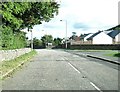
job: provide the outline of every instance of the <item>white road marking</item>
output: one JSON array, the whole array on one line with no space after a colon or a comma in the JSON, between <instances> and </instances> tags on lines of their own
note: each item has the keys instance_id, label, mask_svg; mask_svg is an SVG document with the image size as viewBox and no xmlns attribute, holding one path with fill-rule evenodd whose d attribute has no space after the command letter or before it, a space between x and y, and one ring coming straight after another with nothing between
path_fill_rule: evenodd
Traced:
<instances>
[{"instance_id":1,"label":"white road marking","mask_svg":"<svg viewBox=\"0 0 120 92\"><path fill-rule=\"evenodd\" d=\"M97 87L94 83L90 82L90 83L94 88L100 92L104 92L100 90L101 89ZM79 73L80 73L80 71L74 67L71 63L68 62L68 63L73 69ZM66 59L65 57L64 59Z\"/></svg>"},{"instance_id":2,"label":"white road marking","mask_svg":"<svg viewBox=\"0 0 120 92\"><path fill-rule=\"evenodd\" d=\"M90 82L90 83L94 88L100 92L104 92L100 90L101 89L97 87L94 83ZM75 68L71 63L68 63L73 69L79 73L81 72Z\"/></svg>"},{"instance_id":3,"label":"white road marking","mask_svg":"<svg viewBox=\"0 0 120 92\"><path fill-rule=\"evenodd\" d=\"M81 72L75 68L72 64L68 63L73 69L79 73Z\"/></svg>"},{"instance_id":4,"label":"white road marking","mask_svg":"<svg viewBox=\"0 0 120 92\"><path fill-rule=\"evenodd\" d=\"M97 87L94 83L90 82L90 83L94 88L100 92L104 92L100 90L101 89ZM73 69L79 73L80 73L80 71L74 67L71 63L68 62L68 63ZM65 57L64 59L66 59Z\"/></svg>"},{"instance_id":5,"label":"white road marking","mask_svg":"<svg viewBox=\"0 0 120 92\"><path fill-rule=\"evenodd\" d=\"M104 92L100 90L101 89L97 87L94 83L90 82L91 85L96 89L101 92Z\"/></svg>"}]
</instances>

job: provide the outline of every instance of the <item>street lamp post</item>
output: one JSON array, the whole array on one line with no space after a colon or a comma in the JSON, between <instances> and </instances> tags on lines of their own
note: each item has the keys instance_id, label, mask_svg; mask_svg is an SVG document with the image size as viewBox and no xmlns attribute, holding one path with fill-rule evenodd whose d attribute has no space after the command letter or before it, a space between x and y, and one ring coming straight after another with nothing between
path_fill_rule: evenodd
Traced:
<instances>
[{"instance_id":1,"label":"street lamp post","mask_svg":"<svg viewBox=\"0 0 120 92\"><path fill-rule=\"evenodd\" d=\"M33 49L33 35L32 30L30 30L31 34L31 49Z\"/></svg>"},{"instance_id":2,"label":"street lamp post","mask_svg":"<svg viewBox=\"0 0 120 92\"><path fill-rule=\"evenodd\" d=\"M65 35L66 33L65 37L66 35L65 39L66 37L65 42L65 48L67 49L67 20L59 20L61 21L65 21L65 25L66 25L65 27L66 31Z\"/></svg>"},{"instance_id":3,"label":"street lamp post","mask_svg":"<svg viewBox=\"0 0 120 92\"><path fill-rule=\"evenodd\" d=\"M31 51L33 48L33 37L32 28L31 30L28 26L28 33L30 30L31 34L31 43L30 41L31 45Z\"/></svg>"}]
</instances>

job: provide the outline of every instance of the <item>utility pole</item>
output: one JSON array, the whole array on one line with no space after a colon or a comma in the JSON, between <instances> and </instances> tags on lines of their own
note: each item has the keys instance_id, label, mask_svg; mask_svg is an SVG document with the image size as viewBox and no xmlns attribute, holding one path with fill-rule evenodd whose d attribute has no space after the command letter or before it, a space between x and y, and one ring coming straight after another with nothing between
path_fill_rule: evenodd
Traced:
<instances>
[{"instance_id":1,"label":"utility pole","mask_svg":"<svg viewBox=\"0 0 120 92\"><path fill-rule=\"evenodd\" d=\"M33 51L33 34L32 30L30 30L31 34L31 48Z\"/></svg>"},{"instance_id":2,"label":"utility pole","mask_svg":"<svg viewBox=\"0 0 120 92\"><path fill-rule=\"evenodd\" d=\"M65 46L66 50L68 46L67 45L67 20L59 20L61 21L65 21L65 31L66 29L65 38Z\"/></svg>"}]
</instances>

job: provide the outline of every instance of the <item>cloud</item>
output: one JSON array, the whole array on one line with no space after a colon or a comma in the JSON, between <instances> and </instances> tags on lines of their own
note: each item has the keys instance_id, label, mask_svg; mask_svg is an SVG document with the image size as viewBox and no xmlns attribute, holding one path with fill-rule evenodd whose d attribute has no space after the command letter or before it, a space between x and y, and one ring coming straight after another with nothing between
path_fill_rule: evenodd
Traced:
<instances>
[{"instance_id":1,"label":"cloud","mask_svg":"<svg viewBox=\"0 0 120 92\"><path fill-rule=\"evenodd\" d=\"M76 29L82 29L86 30L89 29L88 25L87 25L83 23L76 23L72 26Z\"/></svg>"}]
</instances>

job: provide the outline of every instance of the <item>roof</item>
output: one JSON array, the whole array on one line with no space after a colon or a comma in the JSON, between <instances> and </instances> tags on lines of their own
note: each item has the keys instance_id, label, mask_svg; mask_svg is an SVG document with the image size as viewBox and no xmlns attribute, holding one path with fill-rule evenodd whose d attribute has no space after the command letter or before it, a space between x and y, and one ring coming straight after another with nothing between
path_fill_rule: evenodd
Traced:
<instances>
[{"instance_id":1,"label":"roof","mask_svg":"<svg viewBox=\"0 0 120 92\"><path fill-rule=\"evenodd\" d=\"M113 38L116 38L114 37L120 33L120 30L114 30L112 31L111 32L106 35L108 35Z\"/></svg>"},{"instance_id":2,"label":"roof","mask_svg":"<svg viewBox=\"0 0 120 92\"><path fill-rule=\"evenodd\" d=\"M91 40L96 36L102 32L104 31L99 31L93 34L93 35L88 38L87 39L87 40Z\"/></svg>"},{"instance_id":3,"label":"roof","mask_svg":"<svg viewBox=\"0 0 120 92\"><path fill-rule=\"evenodd\" d=\"M90 34L92 33L87 33L89 34L85 34L81 36L80 35L80 39L83 39Z\"/></svg>"},{"instance_id":4,"label":"roof","mask_svg":"<svg viewBox=\"0 0 120 92\"><path fill-rule=\"evenodd\" d=\"M106 30L106 31L113 30L120 29L120 25L118 25L116 26L111 28Z\"/></svg>"}]
</instances>

